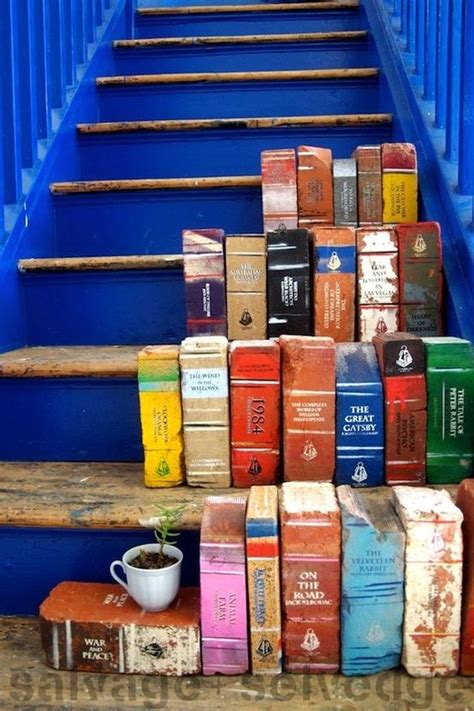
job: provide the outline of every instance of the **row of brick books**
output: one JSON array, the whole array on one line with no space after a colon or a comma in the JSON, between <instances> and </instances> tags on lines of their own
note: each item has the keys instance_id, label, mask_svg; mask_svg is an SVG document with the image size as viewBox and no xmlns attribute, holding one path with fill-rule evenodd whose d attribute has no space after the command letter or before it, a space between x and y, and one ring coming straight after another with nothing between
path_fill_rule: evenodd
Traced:
<instances>
[{"instance_id":1,"label":"row of brick books","mask_svg":"<svg viewBox=\"0 0 474 711\"><path fill-rule=\"evenodd\" d=\"M319 225L360 226L416 222L418 218L418 185L416 148L412 143L386 143L382 145L360 146L356 148L351 158L333 159L332 151L326 148L306 146L300 146L296 149L263 150L261 157L264 231L276 230L282 222L290 229L296 228L311 229Z\"/></svg>"},{"instance_id":2,"label":"row of brick books","mask_svg":"<svg viewBox=\"0 0 474 711\"><path fill-rule=\"evenodd\" d=\"M442 334L442 258L440 228L437 222L420 222L387 227L336 227L315 225L311 231L281 225L263 235L224 235L223 230L183 230L183 247L188 335L221 335L233 340L260 339L284 334L328 336L338 342L371 340L376 333L404 330L422 336L434 336Z\"/></svg>"},{"instance_id":3,"label":"row of brick books","mask_svg":"<svg viewBox=\"0 0 474 711\"><path fill-rule=\"evenodd\" d=\"M342 671L344 675L366 675L398 667L401 662L411 676L474 675L474 479L461 482L455 506L447 491L403 486L369 492L322 483L294 482L283 484L279 502L277 487L252 487L248 500L244 497L209 496L204 505L200 550L201 589L184 587L171 607L163 612L143 612L119 585L64 582L55 587L40 608L42 639L47 663L56 669L169 675L206 674L277 674L281 672L317 673Z\"/></svg>"},{"instance_id":4,"label":"row of brick books","mask_svg":"<svg viewBox=\"0 0 474 711\"><path fill-rule=\"evenodd\" d=\"M150 486L175 486L183 483L210 488L275 484L281 477L285 481L323 481L362 487L402 484L411 485L458 482L474 473L474 421L468 414L474 411L474 355L469 341L451 337L424 338L401 332L378 334L371 343L337 343L326 337L284 336L271 340L227 342L223 337L186 338L180 346L149 346L140 352L138 374L143 441L145 452L145 485Z\"/></svg>"}]
</instances>

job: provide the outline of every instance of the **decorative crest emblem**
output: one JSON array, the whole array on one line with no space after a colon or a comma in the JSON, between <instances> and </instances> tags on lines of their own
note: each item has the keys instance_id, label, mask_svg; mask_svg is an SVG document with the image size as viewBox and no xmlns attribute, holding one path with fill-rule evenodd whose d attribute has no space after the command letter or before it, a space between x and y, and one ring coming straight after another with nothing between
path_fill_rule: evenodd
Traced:
<instances>
[{"instance_id":1,"label":"decorative crest emblem","mask_svg":"<svg viewBox=\"0 0 474 711\"><path fill-rule=\"evenodd\" d=\"M145 646L143 650L146 654L155 658L158 659L162 658L164 655L164 650L162 646L155 642L156 643L151 643Z\"/></svg>"},{"instance_id":2,"label":"decorative crest emblem","mask_svg":"<svg viewBox=\"0 0 474 711\"><path fill-rule=\"evenodd\" d=\"M385 333L389 330L388 329L387 325L383 317L379 317L379 318L376 325L375 332L381 334L381 333Z\"/></svg>"},{"instance_id":3,"label":"decorative crest emblem","mask_svg":"<svg viewBox=\"0 0 474 711\"><path fill-rule=\"evenodd\" d=\"M255 476L259 475L262 471L262 467L256 458L257 457L253 457L250 461L249 468L248 466L247 473L252 475Z\"/></svg>"},{"instance_id":4,"label":"decorative crest emblem","mask_svg":"<svg viewBox=\"0 0 474 711\"><path fill-rule=\"evenodd\" d=\"M314 459L317 455L317 450L311 441L307 440L304 445L301 457L306 461L310 461Z\"/></svg>"},{"instance_id":5,"label":"decorative crest emblem","mask_svg":"<svg viewBox=\"0 0 474 711\"><path fill-rule=\"evenodd\" d=\"M406 368L413 363L413 359L406 345L402 345L400 349L396 363L398 365L402 368Z\"/></svg>"},{"instance_id":6,"label":"decorative crest emblem","mask_svg":"<svg viewBox=\"0 0 474 711\"><path fill-rule=\"evenodd\" d=\"M361 483L367 480L368 476L367 472L363 463L359 461L357 464L351 479L357 483Z\"/></svg>"},{"instance_id":7,"label":"decorative crest emblem","mask_svg":"<svg viewBox=\"0 0 474 711\"><path fill-rule=\"evenodd\" d=\"M333 251L328 262L328 268L333 271L334 271L338 270L341 266L341 262L336 251Z\"/></svg>"},{"instance_id":8,"label":"decorative crest emblem","mask_svg":"<svg viewBox=\"0 0 474 711\"><path fill-rule=\"evenodd\" d=\"M244 309L243 311L239 322L242 326L246 327L250 325L253 321L252 317L248 309Z\"/></svg>"},{"instance_id":9,"label":"decorative crest emblem","mask_svg":"<svg viewBox=\"0 0 474 711\"><path fill-rule=\"evenodd\" d=\"M419 256L425 252L426 252L427 246L425 241L422 235L418 234L415 241L413 248L413 250L417 256Z\"/></svg>"},{"instance_id":10,"label":"decorative crest emblem","mask_svg":"<svg viewBox=\"0 0 474 711\"><path fill-rule=\"evenodd\" d=\"M320 646L320 642L317 636L312 628L308 628L305 634L304 639L300 646L303 649L309 652L313 652L317 650Z\"/></svg>"},{"instance_id":11,"label":"decorative crest emblem","mask_svg":"<svg viewBox=\"0 0 474 711\"><path fill-rule=\"evenodd\" d=\"M170 468L166 460L162 459L159 463L156 469L156 473L161 477L165 477L169 475L170 473Z\"/></svg>"},{"instance_id":12,"label":"decorative crest emblem","mask_svg":"<svg viewBox=\"0 0 474 711\"><path fill-rule=\"evenodd\" d=\"M374 622L370 628L366 638L369 643L374 644L379 644L385 640L385 635L379 623Z\"/></svg>"},{"instance_id":13,"label":"decorative crest emblem","mask_svg":"<svg viewBox=\"0 0 474 711\"><path fill-rule=\"evenodd\" d=\"M256 649L257 654L258 654L262 657L266 657L268 656L273 652L273 648L270 642L266 639L262 639Z\"/></svg>"}]
</instances>

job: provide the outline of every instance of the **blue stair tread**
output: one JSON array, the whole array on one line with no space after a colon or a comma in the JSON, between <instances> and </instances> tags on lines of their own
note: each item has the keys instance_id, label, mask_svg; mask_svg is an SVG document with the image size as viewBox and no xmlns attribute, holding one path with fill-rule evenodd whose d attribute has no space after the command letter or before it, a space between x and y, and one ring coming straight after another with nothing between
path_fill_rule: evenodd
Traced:
<instances>
[{"instance_id":1,"label":"blue stair tread","mask_svg":"<svg viewBox=\"0 0 474 711\"><path fill-rule=\"evenodd\" d=\"M307 2L255 4L241 5L213 5L201 6L195 5L172 7L161 7L137 8L137 14L141 17L177 15L211 14L221 14L273 12L317 11L352 10L356 10L360 7L358 0L336 0L334 1Z\"/></svg>"},{"instance_id":2,"label":"blue stair tread","mask_svg":"<svg viewBox=\"0 0 474 711\"><path fill-rule=\"evenodd\" d=\"M182 268L183 262L182 255L175 254L161 255L138 255L98 257L65 257L21 259L18 263L20 273L54 272L103 271L141 270L170 269Z\"/></svg>"},{"instance_id":3,"label":"blue stair tread","mask_svg":"<svg viewBox=\"0 0 474 711\"><path fill-rule=\"evenodd\" d=\"M143 463L89 462L0 462L0 476L2 483L0 498L0 526L28 526L62 528L141 529L140 519L146 520L156 514L155 506L157 502L167 506L186 505L181 525L182 529L199 529L201 521L204 501L209 494L242 496L242 489L208 489L184 486L158 489L146 488L143 483Z\"/></svg>"},{"instance_id":4,"label":"blue stair tread","mask_svg":"<svg viewBox=\"0 0 474 711\"><path fill-rule=\"evenodd\" d=\"M79 346L57 347L41 347L23 348L0 354L0 378L64 378L68 377L135 378L137 374L137 356L140 346Z\"/></svg>"},{"instance_id":5,"label":"blue stair tread","mask_svg":"<svg viewBox=\"0 0 474 711\"><path fill-rule=\"evenodd\" d=\"M368 30L355 30L351 31L340 31L305 33L287 33L243 35L238 36L232 35L184 37L150 38L115 40L112 47L119 50L126 49L144 49L170 47L183 47L204 45L239 44L296 43L342 41L362 40L368 37Z\"/></svg>"}]
</instances>

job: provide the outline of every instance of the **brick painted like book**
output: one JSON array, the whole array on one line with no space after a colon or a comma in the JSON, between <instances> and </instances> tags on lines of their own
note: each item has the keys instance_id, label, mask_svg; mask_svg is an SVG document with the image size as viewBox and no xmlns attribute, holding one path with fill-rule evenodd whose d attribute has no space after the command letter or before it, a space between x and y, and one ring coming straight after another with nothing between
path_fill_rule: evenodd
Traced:
<instances>
[{"instance_id":1,"label":"brick painted like book","mask_svg":"<svg viewBox=\"0 0 474 711\"><path fill-rule=\"evenodd\" d=\"M266 240L264 235L226 235L226 275L228 326L228 336L229 340L240 339L266 339L267 323L266 283L267 279L266 254Z\"/></svg>"},{"instance_id":2,"label":"brick painted like book","mask_svg":"<svg viewBox=\"0 0 474 711\"><path fill-rule=\"evenodd\" d=\"M419 223L398 225L396 229L398 238L399 249L400 303L400 329L421 336L437 336L442 334L442 257L441 234L439 223L434 222L423 222Z\"/></svg>"},{"instance_id":3,"label":"brick painted like book","mask_svg":"<svg viewBox=\"0 0 474 711\"><path fill-rule=\"evenodd\" d=\"M409 223L418 221L418 189L417 156L415 145L408 143L384 143L382 147L382 171L383 193L383 224L390 224Z\"/></svg>"},{"instance_id":4,"label":"brick painted like book","mask_svg":"<svg viewBox=\"0 0 474 711\"><path fill-rule=\"evenodd\" d=\"M382 385L375 350L372 344L355 343L353 344L336 344L336 391L337 395L336 444L336 484L347 484L358 487L370 487L382 485L384 476L384 414Z\"/></svg>"},{"instance_id":5,"label":"brick painted like book","mask_svg":"<svg viewBox=\"0 0 474 711\"><path fill-rule=\"evenodd\" d=\"M309 234L307 230L290 230L282 228L267 233L268 277L268 337L277 337L283 334L311 335L310 278L309 249Z\"/></svg>"},{"instance_id":6,"label":"brick painted like book","mask_svg":"<svg viewBox=\"0 0 474 711\"><path fill-rule=\"evenodd\" d=\"M277 483L280 465L280 347L276 341L234 341L230 347L231 407L232 477L233 485L237 487L248 487L256 485Z\"/></svg>"},{"instance_id":7,"label":"brick painted like book","mask_svg":"<svg viewBox=\"0 0 474 711\"><path fill-rule=\"evenodd\" d=\"M357 194L357 165L355 160L351 158L349 159L334 159L333 164L334 213L334 224L337 226L351 226L356 227L358 223Z\"/></svg>"},{"instance_id":8,"label":"brick painted like book","mask_svg":"<svg viewBox=\"0 0 474 711\"><path fill-rule=\"evenodd\" d=\"M188 336L218 335L227 336L225 280L224 259L224 231L220 229L204 229L200 230L182 230L187 324Z\"/></svg>"},{"instance_id":9,"label":"brick painted like book","mask_svg":"<svg viewBox=\"0 0 474 711\"><path fill-rule=\"evenodd\" d=\"M280 341L282 352L283 427L283 473L285 481L332 481L335 465L335 349L333 340L329 338L294 336L281 336Z\"/></svg>"},{"instance_id":10,"label":"brick painted like book","mask_svg":"<svg viewBox=\"0 0 474 711\"><path fill-rule=\"evenodd\" d=\"M184 480L184 454L179 362L179 346L149 346L138 353L138 379L141 425L145 459L145 485L152 487L166 487L180 485Z\"/></svg>"},{"instance_id":11,"label":"brick painted like book","mask_svg":"<svg viewBox=\"0 0 474 711\"><path fill-rule=\"evenodd\" d=\"M282 668L281 615L278 504L278 489L273 486L251 487L248 503L246 523L246 542L251 668L253 674L280 674Z\"/></svg>"},{"instance_id":12,"label":"brick painted like book","mask_svg":"<svg viewBox=\"0 0 474 711\"><path fill-rule=\"evenodd\" d=\"M421 487L395 486L393 490L394 504L406 533L405 582L405 611L404 615L402 663L410 675L424 677L455 675L459 664L463 547L461 527L462 513L454 504L448 492Z\"/></svg>"},{"instance_id":13,"label":"brick painted like book","mask_svg":"<svg viewBox=\"0 0 474 711\"><path fill-rule=\"evenodd\" d=\"M66 581L56 586L40 607L41 637L47 664L55 669L105 673L129 673L174 676L198 674L201 670L200 631L200 607L199 588L181 588L176 599L167 610L160 612L144 612L120 585L112 584L73 582Z\"/></svg>"},{"instance_id":14,"label":"brick painted like book","mask_svg":"<svg viewBox=\"0 0 474 711\"><path fill-rule=\"evenodd\" d=\"M335 672L339 669L340 653L340 619L341 529L339 508L334 487L327 483L301 482L289 482L282 485L280 510L282 557L283 640L284 667L287 672L316 673Z\"/></svg>"},{"instance_id":15,"label":"brick painted like book","mask_svg":"<svg viewBox=\"0 0 474 711\"><path fill-rule=\"evenodd\" d=\"M474 352L469 341L453 337L429 337L423 339L426 355L426 375L428 398L427 439L427 481L434 484L457 483L473 474L474 454L473 449L474 431Z\"/></svg>"},{"instance_id":16,"label":"brick painted like book","mask_svg":"<svg viewBox=\"0 0 474 711\"><path fill-rule=\"evenodd\" d=\"M381 158L381 146L377 145L366 145L357 147L352 156L357 163L358 205L358 221L360 226L377 225L382 224L382 181Z\"/></svg>"},{"instance_id":17,"label":"brick painted like book","mask_svg":"<svg viewBox=\"0 0 474 711\"><path fill-rule=\"evenodd\" d=\"M293 149L265 150L261 155L262 189L263 215L263 226L264 232L278 229L282 223L288 229L298 228L297 183L297 173L296 154Z\"/></svg>"},{"instance_id":18,"label":"brick painted like book","mask_svg":"<svg viewBox=\"0 0 474 711\"><path fill-rule=\"evenodd\" d=\"M318 147L299 146L297 150L298 166L298 227L310 230L318 224L334 225L334 207L332 161L332 153L330 149Z\"/></svg>"},{"instance_id":19,"label":"brick painted like book","mask_svg":"<svg viewBox=\"0 0 474 711\"><path fill-rule=\"evenodd\" d=\"M203 674L208 675L219 673L232 675L245 673L249 666L247 620L247 603L245 537L246 497L210 496L205 502L201 528L200 551L201 612L202 656Z\"/></svg>"},{"instance_id":20,"label":"brick painted like book","mask_svg":"<svg viewBox=\"0 0 474 711\"><path fill-rule=\"evenodd\" d=\"M464 479L458 487L456 503L462 512L464 517L463 527L464 559L465 563L463 585L462 610L462 627L460 673L464 675L474 676L474 479Z\"/></svg>"},{"instance_id":21,"label":"brick painted like book","mask_svg":"<svg viewBox=\"0 0 474 711\"><path fill-rule=\"evenodd\" d=\"M384 387L385 427L385 483L389 485L398 484L424 485L426 478L426 426L427 422L426 403L426 391L424 346L422 340L412 334L400 332L391 334L384 334L374 337L373 341L377 354Z\"/></svg>"},{"instance_id":22,"label":"brick painted like book","mask_svg":"<svg viewBox=\"0 0 474 711\"><path fill-rule=\"evenodd\" d=\"M180 352L181 385L184 431L186 478L189 485L209 487L230 487L229 401L227 338L217 337L189 337L182 342Z\"/></svg>"},{"instance_id":23,"label":"brick painted like book","mask_svg":"<svg viewBox=\"0 0 474 711\"><path fill-rule=\"evenodd\" d=\"M356 257L354 228L348 227L324 227L318 226L312 230L314 275L313 282L313 313L314 335L331 337L337 342L354 341L355 317Z\"/></svg>"},{"instance_id":24,"label":"brick painted like book","mask_svg":"<svg viewBox=\"0 0 474 711\"><path fill-rule=\"evenodd\" d=\"M402 643L402 629L404 602L404 567L405 535L394 509L381 489L376 497L347 486L341 486L336 489L341 510L342 538L341 658L341 672L348 676L373 674L398 667L400 663Z\"/></svg>"}]
</instances>

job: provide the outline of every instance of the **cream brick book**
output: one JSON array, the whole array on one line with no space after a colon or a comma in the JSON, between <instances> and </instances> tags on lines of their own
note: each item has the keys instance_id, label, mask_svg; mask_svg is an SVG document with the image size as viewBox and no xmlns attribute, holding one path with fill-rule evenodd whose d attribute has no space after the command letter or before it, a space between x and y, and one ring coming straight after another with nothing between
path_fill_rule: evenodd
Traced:
<instances>
[{"instance_id":1,"label":"cream brick book","mask_svg":"<svg viewBox=\"0 0 474 711\"><path fill-rule=\"evenodd\" d=\"M426 677L454 675L457 671L459 660L461 610L463 546L461 527L463 517L461 511L456 507L447 491L396 485L393 489L394 504L406 533L405 574L405 605L402 662L410 675Z\"/></svg>"}]
</instances>

